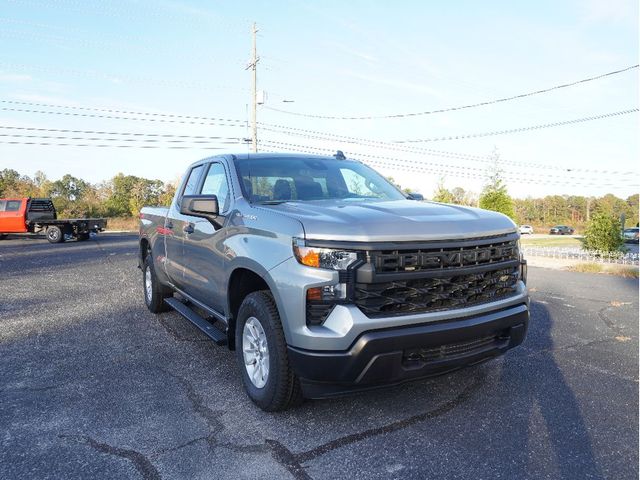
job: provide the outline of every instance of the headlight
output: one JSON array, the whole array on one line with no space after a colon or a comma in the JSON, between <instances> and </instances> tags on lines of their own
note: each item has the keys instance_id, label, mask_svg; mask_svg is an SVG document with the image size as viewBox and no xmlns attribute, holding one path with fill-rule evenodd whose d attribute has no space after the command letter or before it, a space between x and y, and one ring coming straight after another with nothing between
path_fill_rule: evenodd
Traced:
<instances>
[{"instance_id":1,"label":"headlight","mask_svg":"<svg viewBox=\"0 0 640 480\"><path fill-rule=\"evenodd\" d=\"M323 268L337 270L344 270L357 260L357 253L353 252L335 249L311 247L306 246L304 239L293 239L293 248L294 254L299 263L310 267Z\"/></svg>"}]
</instances>

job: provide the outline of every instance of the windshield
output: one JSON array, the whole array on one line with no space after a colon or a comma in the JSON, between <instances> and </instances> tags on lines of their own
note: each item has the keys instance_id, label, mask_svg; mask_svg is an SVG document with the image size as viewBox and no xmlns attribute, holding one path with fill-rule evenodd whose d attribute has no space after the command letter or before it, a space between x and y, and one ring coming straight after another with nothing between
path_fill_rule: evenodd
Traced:
<instances>
[{"instance_id":1,"label":"windshield","mask_svg":"<svg viewBox=\"0 0 640 480\"><path fill-rule=\"evenodd\" d=\"M240 178L244 196L252 202L261 203L277 203L289 201L301 201L339 199L355 201L368 199L391 200L405 199L404 195L383 177L372 169L358 162L346 160L297 157L286 157L282 158L265 158L243 159L235 161Z\"/></svg>"}]
</instances>

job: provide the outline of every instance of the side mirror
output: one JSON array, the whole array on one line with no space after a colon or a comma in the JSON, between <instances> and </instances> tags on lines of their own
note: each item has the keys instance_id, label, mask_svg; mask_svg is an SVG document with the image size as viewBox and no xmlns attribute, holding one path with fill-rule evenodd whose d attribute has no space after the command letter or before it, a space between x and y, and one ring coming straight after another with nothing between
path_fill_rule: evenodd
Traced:
<instances>
[{"instance_id":1,"label":"side mirror","mask_svg":"<svg viewBox=\"0 0 640 480\"><path fill-rule=\"evenodd\" d=\"M217 197L214 195L186 195L182 197L180 212L181 214L189 216L201 217L213 221L219 214L219 207Z\"/></svg>"},{"instance_id":2,"label":"side mirror","mask_svg":"<svg viewBox=\"0 0 640 480\"><path fill-rule=\"evenodd\" d=\"M424 196L421 194L412 192L407 194L407 199L412 200L420 201L424 201Z\"/></svg>"}]
</instances>

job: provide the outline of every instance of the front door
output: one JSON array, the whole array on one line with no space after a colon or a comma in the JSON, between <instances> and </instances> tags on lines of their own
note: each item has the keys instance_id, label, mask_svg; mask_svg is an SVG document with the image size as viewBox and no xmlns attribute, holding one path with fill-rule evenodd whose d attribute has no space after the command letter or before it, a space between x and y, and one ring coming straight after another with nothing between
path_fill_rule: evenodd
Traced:
<instances>
[{"instance_id":1,"label":"front door","mask_svg":"<svg viewBox=\"0 0 640 480\"><path fill-rule=\"evenodd\" d=\"M224 309L226 294L220 287L223 283L224 261L224 242L226 234L226 227L203 218L189 217L190 221L184 237L184 291L206 305L222 313ZM223 225L227 213L231 208L231 198L228 174L223 163L213 162L207 166L206 176L196 195L217 195L220 214L219 219Z\"/></svg>"},{"instance_id":2,"label":"front door","mask_svg":"<svg viewBox=\"0 0 640 480\"><path fill-rule=\"evenodd\" d=\"M175 286L182 289L184 282L184 268L185 263L184 250L184 239L186 234L185 230L193 219L180 213L181 199L183 195L194 195L199 187L202 174L204 170L205 166L201 164L193 167L188 174L186 182L180 187L182 190L180 194L172 204L170 208L164 225L158 229L164 234L166 254L165 269L168 276Z\"/></svg>"}]
</instances>

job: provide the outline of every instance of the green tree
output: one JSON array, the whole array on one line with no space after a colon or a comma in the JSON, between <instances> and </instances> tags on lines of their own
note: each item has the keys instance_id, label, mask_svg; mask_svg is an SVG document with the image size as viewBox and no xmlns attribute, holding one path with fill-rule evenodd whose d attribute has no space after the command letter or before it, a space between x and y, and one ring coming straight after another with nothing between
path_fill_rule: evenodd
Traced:
<instances>
[{"instance_id":1,"label":"green tree","mask_svg":"<svg viewBox=\"0 0 640 480\"><path fill-rule=\"evenodd\" d=\"M502 213L515 220L514 201L509 195L501 175L501 172L498 166L499 158L497 151L494 151L493 155L494 165L490 172L486 183L480 196L479 203L480 208L486 209Z\"/></svg>"},{"instance_id":2,"label":"green tree","mask_svg":"<svg viewBox=\"0 0 640 480\"><path fill-rule=\"evenodd\" d=\"M623 244L623 239L621 233L621 227L619 219L614 215L600 209L592 218L588 224L585 233L584 247L589 250L597 250L607 252L619 251Z\"/></svg>"},{"instance_id":3,"label":"green tree","mask_svg":"<svg viewBox=\"0 0 640 480\"><path fill-rule=\"evenodd\" d=\"M168 183L164 185L164 189L162 193L159 198L159 204L162 206L170 206L176 191L176 185L172 183Z\"/></svg>"},{"instance_id":4,"label":"green tree","mask_svg":"<svg viewBox=\"0 0 640 480\"><path fill-rule=\"evenodd\" d=\"M20 177L20 173L12 169L8 169L4 168L0 173L0 196L7 196L11 194L7 192L14 190L19 181Z\"/></svg>"},{"instance_id":5,"label":"green tree","mask_svg":"<svg viewBox=\"0 0 640 480\"><path fill-rule=\"evenodd\" d=\"M447 203L451 204L454 203L454 196L452 192L447 189L444 185L444 180L445 179L441 178L438 183L436 189L432 198L433 201L443 203Z\"/></svg>"},{"instance_id":6,"label":"green tree","mask_svg":"<svg viewBox=\"0 0 640 480\"><path fill-rule=\"evenodd\" d=\"M38 189L32 179L26 175L22 176L16 171L12 169L3 169L0 173L0 196L9 197L29 197L36 196L38 192Z\"/></svg>"},{"instance_id":7,"label":"green tree","mask_svg":"<svg viewBox=\"0 0 640 480\"><path fill-rule=\"evenodd\" d=\"M162 181L158 180L150 180L137 177L133 177L137 179L134 183L129 200L129 211L132 216L138 215L142 207L147 205L160 205L160 197L164 190L164 185Z\"/></svg>"}]
</instances>

